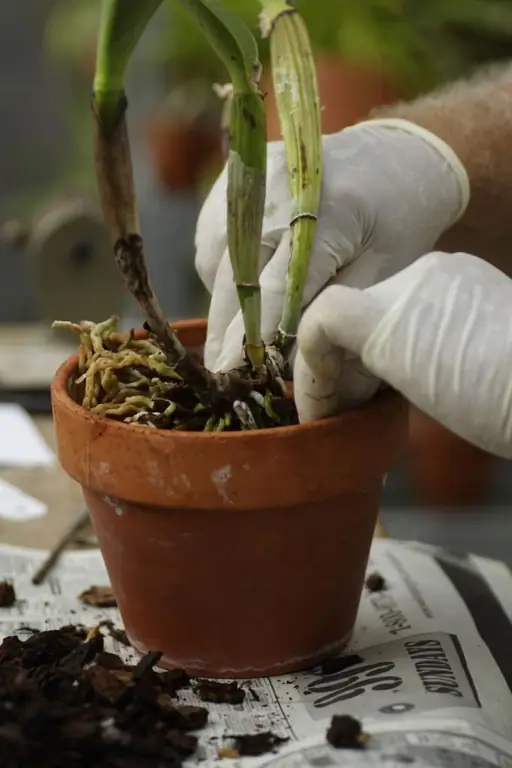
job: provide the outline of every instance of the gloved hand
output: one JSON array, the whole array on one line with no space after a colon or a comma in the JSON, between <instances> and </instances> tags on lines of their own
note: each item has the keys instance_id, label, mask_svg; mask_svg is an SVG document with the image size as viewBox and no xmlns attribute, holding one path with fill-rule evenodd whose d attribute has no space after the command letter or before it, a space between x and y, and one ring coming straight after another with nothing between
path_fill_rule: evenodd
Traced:
<instances>
[{"instance_id":1,"label":"gloved hand","mask_svg":"<svg viewBox=\"0 0 512 768\"><path fill-rule=\"evenodd\" d=\"M462 253L452 254L437 252L426 255L393 277L364 290L339 285L326 288L305 312L299 330L294 375L294 390L301 420L306 421L333 414L354 403L353 379L363 366L372 376L373 392L381 379L387 382L420 409L452 431L483 449L506 458L512 457L512 281L499 270L477 257Z\"/></svg>"},{"instance_id":2,"label":"gloved hand","mask_svg":"<svg viewBox=\"0 0 512 768\"><path fill-rule=\"evenodd\" d=\"M303 303L305 307L330 281L358 287L367 287L399 271L420 256L432 249L439 237L465 210L469 196L469 184L466 173L456 156L444 142L418 126L402 120L378 120L360 124L324 138L324 177L317 233ZM233 368L242 363L243 325L227 250L226 223L226 197L227 175L225 169L215 184L200 213L196 234L196 267L208 290L212 293L205 357L207 367L216 370ZM284 148L280 141L268 146L267 196L261 249L262 329L264 341L272 342L281 316L289 256L289 225L291 208Z\"/></svg>"}]
</instances>

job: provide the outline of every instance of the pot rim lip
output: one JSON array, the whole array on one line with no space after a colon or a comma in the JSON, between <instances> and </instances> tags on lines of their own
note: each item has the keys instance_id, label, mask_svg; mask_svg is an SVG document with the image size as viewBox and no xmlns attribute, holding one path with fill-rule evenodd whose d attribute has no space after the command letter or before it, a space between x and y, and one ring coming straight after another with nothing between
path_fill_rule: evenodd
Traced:
<instances>
[{"instance_id":1,"label":"pot rim lip","mask_svg":"<svg viewBox=\"0 0 512 768\"><path fill-rule=\"evenodd\" d=\"M253 440L263 439L271 435L279 435L284 437L327 429L338 426L343 427L344 422L360 418L372 411L379 410L383 404L403 399L400 394L390 387L377 393L367 402L334 416L302 424L280 427L273 427L247 431L205 432L181 430L167 430L156 428L150 430L151 435L157 437L196 440L208 440L213 441L236 440L242 437L246 440ZM51 386L51 392L53 404L58 399L64 408L79 418L98 423L107 424L109 429L124 431L127 435L131 433L140 434L141 426L117 421L91 412L85 409L72 398L68 390L68 383L78 363L78 355L74 354L65 360L58 368L53 378Z\"/></svg>"}]
</instances>

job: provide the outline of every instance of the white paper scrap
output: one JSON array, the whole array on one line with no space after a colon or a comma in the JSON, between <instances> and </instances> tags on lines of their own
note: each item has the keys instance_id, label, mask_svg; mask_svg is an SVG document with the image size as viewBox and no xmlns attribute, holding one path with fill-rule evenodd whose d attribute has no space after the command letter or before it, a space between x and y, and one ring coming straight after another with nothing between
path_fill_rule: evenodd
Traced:
<instances>
[{"instance_id":1,"label":"white paper scrap","mask_svg":"<svg viewBox=\"0 0 512 768\"><path fill-rule=\"evenodd\" d=\"M7 467L26 467L47 466L54 463L55 457L39 432L29 414L18 404L0 404L0 466Z\"/></svg>"},{"instance_id":2,"label":"white paper scrap","mask_svg":"<svg viewBox=\"0 0 512 768\"><path fill-rule=\"evenodd\" d=\"M18 521L22 522L44 516L48 510L47 505L35 498L25 493L18 488L5 481L0 478L0 518L11 521Z\"/></svg>"}]
</instances>

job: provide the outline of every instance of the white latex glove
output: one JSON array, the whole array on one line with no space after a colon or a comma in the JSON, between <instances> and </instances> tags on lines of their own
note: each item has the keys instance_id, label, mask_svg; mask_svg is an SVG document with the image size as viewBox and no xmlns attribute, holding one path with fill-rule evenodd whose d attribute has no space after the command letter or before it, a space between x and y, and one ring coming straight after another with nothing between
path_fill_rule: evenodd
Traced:
<instances>
[{"instance_id":1,"label":"white latex glove","mask_svg":"<svg viewBox=\"0 0 512 768\"><path fill-rule=\"evenodd\" d=\"M376 377L373 381L384 380L420 409L457 434L485 450L512 459L512 281L496 268L472 255L436 253L426 255L395 276L365 290L336 286L328 287L306 311L299 329L294 375L294 390L301 420L306 421L336 413L355 401L351 384L356 368L363 366Z\"/></svg>"},{"instance_id":2,"label":"white latex glove","mask_svg":"<svg viewBox=\"0 0 512 768\"><path fill-rule=\"evenodd\" d=\"M324 177L318 227L303 303L306 307L326 285L333 281L356 287L367 287L390 276L433 248L439 237L465 210L469 196L469 184L466 172L453 152L445 143L420 127L403 120L378 120L359 124L324 138ZM215 370L228 369L241 364L244 330L227 250L226 223L226 197L227 175L225 169L215 184L200 213L196 234L196 267L208 290L212 293L205 357L206 366ZM267 197L261 249L262 335L267 344L273 340L281 316L289 257L289 226L291 207L283 143L277 142L268 145Z\"/></svg>"}]
</instances>

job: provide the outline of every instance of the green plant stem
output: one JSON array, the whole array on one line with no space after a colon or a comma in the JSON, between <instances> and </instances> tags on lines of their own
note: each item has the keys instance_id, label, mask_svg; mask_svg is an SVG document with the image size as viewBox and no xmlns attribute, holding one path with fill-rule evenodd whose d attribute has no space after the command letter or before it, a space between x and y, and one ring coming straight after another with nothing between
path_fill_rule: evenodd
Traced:
<instances>
[{"instance_id":1,"label":"green plant stem","mask_svg":"<svg viewBox=\"0 0 512 768\"><path fill-rule=\"evenodd\" d=\"M322 140L320 106L314 58L305 24L297 11L285 0L260 0L263 8L261 19L262 33L270 36L270 44L272 72L277 108L286 152L292 207L290 226L291 232L291 251L286 292L281 320L278 328L277 345L285 353L295 340L302 309L302 299L308 275L310 259L315 237L322 182Z\"/></svg>"},{"instance_id":2,"label":"green plant stem","mask_svg":"<svg viewBox=\"0 0 512 768\"><path fill-rule=\"evenodd\" d=\"M234 256L232 263L238 296L245 325L245 340L247 356L255 368L265 364L265 352L261 337L261 293L259 279L259 259L265 196L266 150L266 141L261 142L261 136L265 137L265 115L260 95L254 92L240 93L235 92L232 99L230 120L231 136L228 165L228 249Z\"/></svg>"},{"instance_id":3,"label":"green plant stem","mask_svg":"<svg viewBox=\"0 0 512 768\"><path fill-rule=\"evenodd\" d=\"M260 369L265 365L265 348L261 338L261 294L259 280L259 259L265 197L266 167L266 128L264 107L258 85L260 73L256 42L244 23L216 0L181 0L198 19L211 45L225 65L231 78L232 88L228 110L229 128L227 208L227 236L229 254L245 327L245 350L253 368Z\"/></svg>"},{"instance_id":4,"label":"green plant stem","mask_svg":"<svg viewBox=\"0 0 512 768\"><path fill-rule=\"evenodd\" d=\"M117 122L120 102L124 99L124 85L126 70L134 50L149 22L162 3L162 0L103 0L102 7L93 90L97 110L102 124L106 130Z\"/></svg>"}]
</instances>

